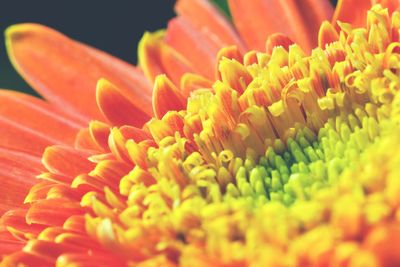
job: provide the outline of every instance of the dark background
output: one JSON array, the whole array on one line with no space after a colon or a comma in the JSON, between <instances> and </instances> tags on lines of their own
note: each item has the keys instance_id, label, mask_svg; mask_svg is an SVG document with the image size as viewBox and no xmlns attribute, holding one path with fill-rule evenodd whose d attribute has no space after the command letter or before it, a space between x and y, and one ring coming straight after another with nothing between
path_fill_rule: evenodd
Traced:
<instances>
[{"instance_id":1,"label":"dark background","mask_svg":"<svg viewBox=\"0 0 400 267\"><path fill-rule=\"evenodd\" d=\"M166 27L167 21L174 16L173 6L175 1L171 0L146 0L112 1L77 0L69 1L53 0L49 1L33 0L9 0L1 4L0 13L0 88L13 89L33 93L32 89L24 82L10 64L5 50L4 39L4 30L11 25L24 22L34 22L43 24L54 28L70 37L91 45L132 63L136 63L137 51L137 44L145 31L153 31Z\"/></svg>"},{"instance_id":2,"label":"dark background","mask_svg":"<svg viewBox=\"0 0 400 267\"><path fill-rule=\"evenodd\" d=\"M137 44L145 31L153 31L166 27L167 21L174 16L173 7L175 0L130 0L125 1L65 0L9 0L3 2L0 11L0 88L13 89L23 91L34 94L33 90L23 81L11 65L6 54L3 35L5 29L11 25L24 22L36 22L52 27L72 38L96 47L133 64L136 63L137 51ZM213 0L222 7L226 7L226 0Z\"/></svg>"}]
</instances>

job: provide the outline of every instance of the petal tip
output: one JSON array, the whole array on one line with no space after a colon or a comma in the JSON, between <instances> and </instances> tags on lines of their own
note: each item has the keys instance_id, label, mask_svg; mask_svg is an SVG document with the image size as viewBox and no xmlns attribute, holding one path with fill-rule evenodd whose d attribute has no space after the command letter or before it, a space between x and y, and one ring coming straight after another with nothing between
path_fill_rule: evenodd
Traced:
<instances>
[{"instance_id":1,"label":"petal tip","mask_svg":"<svg viewBox=\"0 0 400 267\"><path fill-rule=\"evenodd\" d=\"M6 28L5 33L6 40L9 41L13 40L19 37L25 33L30 25L31 24L14 24L16 25L12 25Z\"/></svg>"},{"instance_id":2,"label":"petal tip","mask_svg":"<svg viewBox=\"0 0 400 267\"><path fill-rule=\"evenodd\" d=\"M320 48L324 48L327 44L337 41L339 38L339 36L333 25L328 21L323 21L323 22L320 27L318 35L318 45Z\"/></svg>"},{"instance_id":3,"label":"petal tip","mask_svg":"<svg viewBox=\"0 0 400 267\"><path fill-rule=\"evenodd\" d=\"M22 38L27 31L27 30L29 26L26 24L17 24L7 27L4 33L5 39L5 44L7 53L14 68L18 69L17 66L16 61L14 56L13 45L18 39Z\"/></svg>"},{"instance_id":4,"label":"petal tip","mask_svg":"<svg viewBox=\"0 0 400 267\"><path fill-rule=\"evenodd\" d=\"M141 110L122 93L118 87L111 82L104 78L98 80L96 88L96 97L97 105L99 109L108 120L112 123L116 125L121 125L130 124L139 127L148 120L149 116Z\"/></svg>"},{"instance_id":5,"label":"petal tip","mask_svg":"<svg viewBox=\"0 0 400 267\"><path fill-rule=\"evenodd\" d=\"M186 104L186 100L181 94L176 87L168 77L164 73L156 76L154 84L153 97L153 111L157 118L162 118L168 111L173 110L177 111L183 109Z\"/></svg>"},{"instance_id":6,"label":"petal tip","mask_svg":"<svg viewBox=\"0 0 400 267\"><path fill-rule=\"evenodd\" d=\"M96 86L96 99L98 104L103 94L107 89L108 88L113 88L114 86L113 84L106 79L104 78L100 78L97 83Z\"/></svg>"},{"instance_id":7,"label":"petal tip","mask_svg":"<svg viewBox=\"0 0 400 267\"><path fill-rule=\"evenodd\" d=\"M149 81L153 82L155 77L154 71L152 68L153 63L150 61L155 58L154 54L157 49L159 49L160 41L164 38L165 34L165 30L160 30L155 32L145 32L139 42L138 47L137 53L138 57L138 64L142 69L145 75Z\"/></svg>"},{"instance_id":8,"label":"petal tip","mask_svg":"<svg viewBox=\"0 0 400 267\"><path fill-rule=\"evenodd\" d=\"M9 49L13 43L13 42L17 41L25 36L30 32L34 30L39 30L40 28L44 28L45 26L39 24L31 23L22 23L18 24L15 24L10 26L6 28L4 33L6 44L6 48L10 53Z\"/></svg>"}]
</instances>

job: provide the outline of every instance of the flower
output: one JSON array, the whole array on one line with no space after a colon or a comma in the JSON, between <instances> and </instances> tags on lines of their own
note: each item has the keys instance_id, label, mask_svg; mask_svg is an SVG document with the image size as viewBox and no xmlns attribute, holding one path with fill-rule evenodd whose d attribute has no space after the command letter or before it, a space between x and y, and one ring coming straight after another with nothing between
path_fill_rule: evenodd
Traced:
<instances>
[{"instance_id":1,"label":"flower","mask_svg":"<svg viewBox=\"0 0 400 267\"><path fill-rule=\"evenodd\" d=\"M1 211L6 211L0 220L2 266L194 266L400 266L400 202L399 157L396 152L400 147L399 129L400 103L399 87L400 15L397 1L372 1L340 1L334 12L328 1L268 1L228 1L235 27L207 0L179 0L176 5L177 17L170 22L166 31L145 34L139 46L139 67L133 67L99 51L74 41L44 26L29 24L12 26L6 31L8 52L16 68L47 101L9 91L0 92L0 137Z\"/></svg>"}]
</instances>

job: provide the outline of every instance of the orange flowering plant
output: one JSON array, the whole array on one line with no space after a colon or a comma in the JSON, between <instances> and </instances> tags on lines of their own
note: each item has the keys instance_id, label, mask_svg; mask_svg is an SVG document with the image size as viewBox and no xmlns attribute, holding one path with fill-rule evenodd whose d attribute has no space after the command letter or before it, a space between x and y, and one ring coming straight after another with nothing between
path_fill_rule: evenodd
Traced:
<instances>
[{"instance_id":1,"label":"orange flowering plant","mask_svg":"<svg viewBox=\"0 0 400 267\"><path fill-rule=\"evenodd\" d=\"M230 19L209 0L178 0L175 7L177 16L170 21L166 30L144 34L138 48L139 66L132 66L103 52L73 40L45 26L33 24L22 24L9 27L6 32L8 54L16 69L44 100L8 90L0 90L0 244L1 266L248 266L292 267L296 266L353 267L400 267L400 92L400 25L399 0L339 0L336 8L327 0L228 0Z\"/></svg>"}]
</instances>

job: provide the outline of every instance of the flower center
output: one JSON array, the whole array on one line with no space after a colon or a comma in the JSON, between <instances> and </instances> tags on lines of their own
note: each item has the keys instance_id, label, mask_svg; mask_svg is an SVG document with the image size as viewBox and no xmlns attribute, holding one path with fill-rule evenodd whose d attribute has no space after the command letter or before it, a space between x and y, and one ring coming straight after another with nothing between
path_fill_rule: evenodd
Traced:
<instances>
[{"instance_id":1,"label":"flower center","mask_svg":"<svg viewBox=\"0 0 400 267\"><path fill-rule=\"evenodd\" d=\"M391 23L386 10L376 6L369 12L367 29L352 29L350 25L340 24L341 29L336 41L323 48L317 48L308 56L296 44L287 48L275 47L271 54L251 51L239 58L233 47L221 50L218 71L219 80L210 88L199 89L191 93L185 111L170 111L161 119L153 119L146 125L156 142L127 140L127 153L136 166L120 183L120 192L127 200L121 200L106 189L104 200L86 197L82 202L94 208L97 218L87 216L88 232L132 261L143 260L155 255L174 261L181 260L196 265L193 255L207 255L223 261L228 258L240 261L254 252L257 245L267 246L271 251L275 249L288 250L288 240L301 237L305 229L315 229L324 237L334 238L334 233L328 226L330 211L334 209L331 202L319 206L319 201L334 193L344 171L354 168L366 150L397 120L400 57L398 53L399 13L393 14ZM357 223L352 220L346 228ZM234 249L238 254L233 256L230 252ZM357 236L356 229L349 236Z\"/></svg>"}]
</instances>

